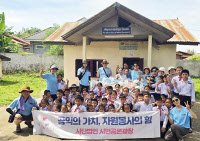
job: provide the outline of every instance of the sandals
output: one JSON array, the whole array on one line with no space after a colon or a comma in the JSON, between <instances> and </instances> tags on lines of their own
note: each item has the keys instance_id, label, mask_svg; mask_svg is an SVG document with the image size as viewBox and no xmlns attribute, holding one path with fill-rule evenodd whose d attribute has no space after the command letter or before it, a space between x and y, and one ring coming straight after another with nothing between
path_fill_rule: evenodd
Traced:
<instances>
[{"instance_id":1,"label":"sandals","mask_svg":"<svg viewBox=\"0 0 200 141\"><path fill-rule=\"evenodd\" d=\"M16 133L21 133L22 131L21 127L19 126L21 125L17 125L16 129Z\"/></svg>"},{"instance_id":2,"label":"sandals","mask_svg":"<svg viewBox=\"0 0 200 141\"><path fill-rule=\"evenodd\" d=\"M29 128L33 128L33 126L30 121L25 121L25 123L28 127Z\"/></svg>"}]
</instances>

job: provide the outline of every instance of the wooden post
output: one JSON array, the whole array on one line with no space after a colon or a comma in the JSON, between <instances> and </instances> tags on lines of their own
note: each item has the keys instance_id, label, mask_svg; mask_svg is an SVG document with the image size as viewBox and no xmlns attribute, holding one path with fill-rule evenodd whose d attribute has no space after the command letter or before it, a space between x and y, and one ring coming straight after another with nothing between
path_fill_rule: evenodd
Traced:
<instances>
[{"instance_id":1,"label":"wooden post","mask_svg":"<svg viewBox=\"0 0 200 141\"><path fill-rule=\"evenodd\" d=\"M152 63L151 65L152 61L152 35L148 35L148 54L147 63L147 67L151 68L151 67Z\"/></svg>"},{"instance_id":2,"label":"wooden post","mask_svg":"<svg viewBox=\"0 0 200 141\"><path fill-rule=\"evenodd\" d=\"M86 49L87 41L87 37L85 36L83 36L83 58L82 59L83 61L86 60Z\"/></svg>"}]
</instances>

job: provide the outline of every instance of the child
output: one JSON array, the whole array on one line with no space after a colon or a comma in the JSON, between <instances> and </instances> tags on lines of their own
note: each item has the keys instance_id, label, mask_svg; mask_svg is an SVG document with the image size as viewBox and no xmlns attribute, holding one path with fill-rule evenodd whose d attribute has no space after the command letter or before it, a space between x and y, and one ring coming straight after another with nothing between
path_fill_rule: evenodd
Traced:
<instances>
[{"instance_id":1,"label":"child","mask_svg":"<svg viewBox=\"0 0 200 141\"><path fill-rule=\"evenodd\" d=\"M63 105L59 104L55 106L55 112L61 112L61 106Z\"/></svg>"},{"instance_id":2,"label":"child","mask_svg":"<svg viewBox=\"0 0 200 141\"><path fill-rule=\"evenodd\" d=\"M63 90L59 89L58 91L57 89L57 95L56 93L57 97L57 98L61 98L62 102L62 105L67 103L66 102L65 98L63 98L63 93L64 95Z\"/></svg>"},{"instance_id":3,"label":"child","mask_svg":"<svg viewBox=\"0 0 200 141\"><path fill-rule=\"evenodd\" d=\"M87 101L87 105L92 105L92 99L88 99Z\"/></svg>"},{"instance_id":4,"label":"child","mask_svg":"<svg viewBox=\"0 0 200 141\"><path fill-rule=\"evenodd\" d=\"M152 103L150 104L155 103L155 99L153 95L151 93L151 98L150 103ZM144 92L149 92L150 94L150 90L148 86L145 86L144 88Z\"/></svg>"},{"instance_id":5,"label":"child","mask_svg":"<svg viewBox=\"0 0 200 141\"><path fill-rule=\"evenodd\" d=\"M94 91L90 91L89 93L89 97L90 99L94 99L95 98L94 95Z\"/></svg>"},{"instance_id":6,"label":"child","mask_svg":"<svg viewBox=\"0 0 200 141\"><path fill-rule=\"evenodd\" d=\"M63 113L67 113L68 111L67 105L62 105L61 108L61 112Z\"/></svg>"},{"instance_id":7,"label":"child","mask_svg":"<svg viewBox=\"0 0 200 141\"><path fill-rule=\"evenodd\" d=\"M81 90L79 88L76 92L76 96L79 95L81 95Z\"/></svg>"},{"instance_id":8,"label":"child","mask_svg":"<svg viewBox=\"0 0 200 141\"><path fill-rule=\"evenodd\" d=\"M140 89L136 88L133 94L133 99L135 102L136 104L138 101L138 97L140 93Z\"/></svg>"},{"instance_id":9,"label":"child","mask_svg":"<svg viewBox=\"0 0 200 141\"><path fill-rule=\"evenodd\" d=\"M108 106L110 102L108 104L108 102L107 98L103 97L105 98L102 98L102 103L105 107L105 112L108 112Z\"/></svg>"},{"instance_id":10,"label":"child","mask_svg":"<svg viewBox=\"0 0 200 141\"><path fill-rule=\"evenodd\" d=\"M171 98L167 98L165 102L165 106L168 108L168 112L170 115L170 112L173 108L172 103L172 99Z\"/></svg>"},{"instance_id":11,"label":"child","mask_svg":"<svg viewBox=\"0 0 200 141\"><path fill-rule=\"evenodd\" d=\"M122 110L123 104L124 104L126 100L126 96L124 94L120 94L119 98L120 100L119 106L116 111L117 112L122 112Z\"/></svg>"},{"instance_id":12,"label":"child","mask_svg":"<svg viewBox=\"0 0 200 141\"><path fill-rule=\"evenodd\" d=\"M135 107L133 109L139 112L142 111L153 111L153 108L151 104L150 103L151 98L151 94L147 92L145 92L143 93L144 97L144 101L136 103L135 103L133 107Z\"/></svg>"},{"instance_id":13,"label":"child","mask_svg":"<svg viewBox=\"0 0 200 141\"><path fill-rule=\"evenodd\" d=\"M111 103L108 107L110 113L111 112L115 113L115 106L112 104Z\"/></svg>"},{"instance_id":14,"label":"child","mask_svg":"<svg viewBox=\"0 0 200 141\"><path fill-rule=\"evenodd\" d=\"M102 112L105 113L105 106L102 104L100 104L99 107L98 112Z\"/></svg>"},{"instance_id":15,"label":"child","mask_svg":"<svg viewBox=\"0 0 200 141\"><path fill-rule=\"evenodd\" d=\"M54 102L54 104L51 111L55 112L56 106L60 104L62 105L62 99L61 98L57 98Z\"/></svg>"},{"instance_id":16,"label":"child","mask_svg":"<svg viewBox=\"0 0 200 141\"><path fill-rule=\"evenodd\" d=\"M97 85L97 87L94 86L92 90L93 92L94 90L95 95L98 96L103 96L101 95L105 94L105 89L103 87L102 83L100 81Z\"/></svg>"},{"instance_id":17,"label":"child","mask_svg":"<svg viewBox=\"0 0 200 141\"><path fill-rule=\"evenodd\" d=\"M161 98L156 100L156 105L158 106L154 107L153 108L154 111L159 111L160 113L160 123L161 137L164 138L166 131L166 127L168 122L168 118L167 117L164 113L164 111L167 111L168 113L168 110L166 106L163 106L163 104Z\"/></svg>"},{"instance_id":18,"label":"child","mask_svg":"<svg viewBox=\"0 0 200 141\"><path fill-rule=\"evenodd\" d=\"M175 85L177 88L179 92L180 99L181 105L185 106L185 104L184 103L188 101L189 105L192 106L194 105L195 101L195 91L194 82L191 80L189 80L189 71L185 69L181 72L181 74L182 80L177 83L175 83Z\"/></svg>"},{"instance_id":19,"label":"child","mask_svg":"<svg viewBox=\"0 0 200 141\"><path fill-rule=\"evenodd\" d=\"M122 108L123 112L128 113L132 112L132 104L130 103L124 103Z\"/></svg>"},{"instance_id":20,"label":"child","mask_svg":"<svg viewBox=\"0 0 200 141\"><path fill-rule=\"evenodd\" d=\"M120 88L120 84L116 84L115 87L115 89L117 93L117 96L118 98L121 93Z\"/></svg>"},{"instance_id":21,"label":"child","mask_svg":"<svg viewBox=\"0 0 200 141\"><path fill-rule=\"evenodd\" d=\"M62 74L59 74L57 75L57 87L58 89L62 89L63 90L67 87L68 82L67 82L67 84L63 81L63 77ZM67 81L68 81L68 80Z\"/></svg>"},{"instance_id":22,"label":"child","mask_svg":"<svg viewBox=\"0 0 200 141\"><path fill-rule=\"evenodd\" d=\"M45 96L46 94L48 98L48 102L50 105L51 107L53 104L53 98L51 98L50 90L45 90L44 93Z\"/></svg>"},{"instance_id":23,"label":"child","mask_svg":"<svg viewBox=\"0 0 200 141\"><path fill-rule=\"evenodd\" d=\"M138 97L138 102L144 101L144 95L143 94L139 94Z\"/></svg>"},{"instance_id":24,"label":"child","mask_svg":"<svg viewBox=\"0 0 200 141\"><path fill-rule=\"evenodd\" d=\"M98 105L102 103L102 98L103 97L99 96L97 98Z\"/></svg>"},{"instance_id":25,"label":"child","mask_svg":"<svg viewBox=\"0 0 200 141\"><path fill-rule=\"evenodd\" d=\"M79 113L86 112L86 108L83 104L82 106L82 103L84 100L82 96L81 95L77 95L75 98L75 105L71 108L70 112L78 112Z\"/></svg>"},{"instance_id":26,"label":"child","mask_svg":"<svg viewBox=\"0 0 200 141\"><path fill-rule=\"evenodd\" d=\"M155 88L154 93L152 90L150 91L152 95L153 95L155 99L159 99L160 98L160 94L161 94L158 87L162 84L160 83L163 83L163 76L159 76L158 79L157 83L152 84L151 85L149 80L149 87L153 88L154 90Z\"/></svg>"},{"instance_id":27,"label":"child","mask_svg":"<svg viewBox=\"0 0 200 141\"><path fill-rule=\"evenodd\" d=\"M128 103L132 103L133 99L131 95L129 93L129 89L130 88L126 87L124 88L123 89L123 94L124 94L126 98L125 102Z\"/></svg>"},{"instance_id":28,"label":"child","mask_svg":"<svg viewBox=\"0 0 200 141\"><path fill-rule=\"evenodd\" d=\"M120 101L119 100L117 97L117 91L113 90L112 93L111 97L112 95L111 104L114 104L116 109L117 107L118 109Z\"/></svg>"},{"instance_id":29,"label":"child","mask_svg":"<svg viewBox=\"0 0 200 141\"><path fill-rule=\"evenodd\" d=\"M161 94L162 103L165 104L167 97L165 94Z\"/></svg>"},{"instance_id":30,"label":"child","mask_svg":"<svg viewBox=\"0 0 200 141\"><path fill-rule=\"evenodd\" d=\"M49 106L48 105L48 101L46 99L42 99L41 102L41 104L39 105L41 105L39 109L43 111L51 111L51 107Z\"/></svg>"},{"instance_id":31,"label":"child","mask_svg":"<svg viewBox=\"0 0 200 141\"><path fill-rule=\"evenodd\" d=\"M96 112L98 111L98 101L96 99L92 99L92 105Z\"/></svg>"},{"instance_id":32,"label":"child","mask_svg":"<svg viewBox=\"0 0 200 141\"><path fill-rule=\"evenodd\" d=\"M169 98L171 98L171 89L169 84L168 83L167 77L169 76L165 75L164 75L163 79L164 83L161 83L157 88L157 89L160 93L165 95Z\"/></svg>"},{"instance_id":33,"label":"child","mask_svg":"<svg viewBox=\"0 0 200 141\"><path fill-rule=\"evenodd\" d=\"M70 90L69 89L65 89L64 91L64 95L63 95L62 99L65 99L66 103L71 102L70 95L69 97L70 93Z\"/></svg>"},{"instance_id":34,"label":"child","mask_svg":"<svg viewBox=\"0 0 200 141\"><path fill-rule=\"evenodd\" d=\"M92 105L87 105L87 112L95 112L95 110Z\"/></svg>"},{"instance_id":35,"label":"child","mask_svg":"<svg viewBox=\"0 0 200 141\"><path fill-rule=\"evenodd\" d=\"M109 101L111 100L112 90L113 92L113 87L112 86L108 86L107 89L107 93L104 94L103 97L107 98L108 102Z\"/></svg>"}]
</instances>

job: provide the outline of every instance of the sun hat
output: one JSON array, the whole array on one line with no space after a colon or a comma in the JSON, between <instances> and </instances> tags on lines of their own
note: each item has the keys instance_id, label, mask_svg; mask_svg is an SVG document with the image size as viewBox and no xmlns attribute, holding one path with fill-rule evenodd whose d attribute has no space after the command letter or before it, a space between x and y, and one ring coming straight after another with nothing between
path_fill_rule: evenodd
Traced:
<instances>
[{"instance_id":1,"label":"sun hat","mask_svg":"<svg viewBox=\"0 0 200 141\"><path fill-rule=\"evenodd\" d=\"M29 89L31 88L29 86L25 86L23 87L22 87L21 91L18 92L21 93L24 91L27 91L31 93L34 91Z\"/></svg>"}]
</instances>

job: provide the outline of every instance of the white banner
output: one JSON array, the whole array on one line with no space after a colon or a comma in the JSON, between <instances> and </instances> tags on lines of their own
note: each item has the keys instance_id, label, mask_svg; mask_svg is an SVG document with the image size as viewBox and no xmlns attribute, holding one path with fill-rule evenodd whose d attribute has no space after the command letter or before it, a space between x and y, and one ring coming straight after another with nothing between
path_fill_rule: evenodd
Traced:
<instances>
[{"instance_id":1,"label":"white banner","mask_svg":"<svg viewBox=\"0 0 200 141\"><path fill-rule=\"evenodd\" d=\"M34 125L33 134L43 134L58 138L69 139L122 139L145 138L155 138L160 137L160 116L159 111L140 112L132 113L112 113L108 112L104 113L97 113L95 112L91 113L87 112L83 113L57 113L51 112L34 110L33 113Z\"/></svg>"}]
</instances>

